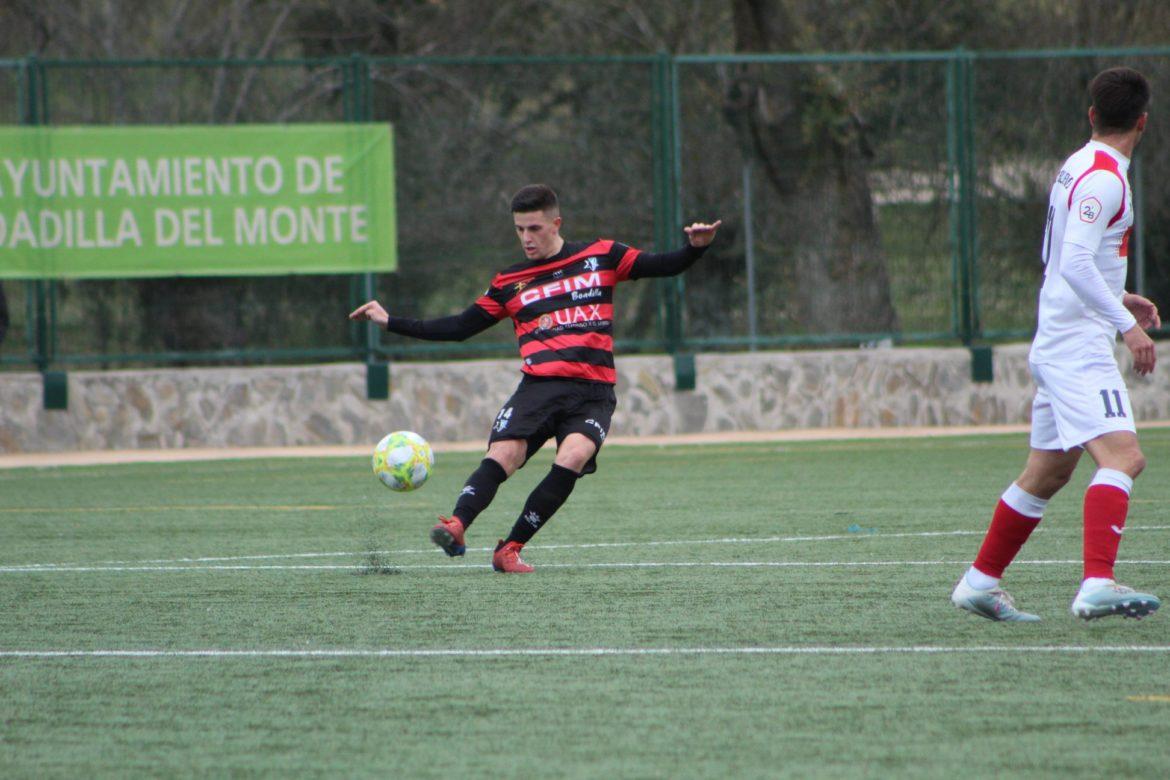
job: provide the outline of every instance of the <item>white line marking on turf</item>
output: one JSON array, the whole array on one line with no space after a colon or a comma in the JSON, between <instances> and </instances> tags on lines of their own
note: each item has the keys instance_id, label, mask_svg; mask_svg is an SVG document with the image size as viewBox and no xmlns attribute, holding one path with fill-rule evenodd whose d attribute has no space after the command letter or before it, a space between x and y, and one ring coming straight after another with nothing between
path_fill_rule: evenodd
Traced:
<instances>
[{"instance_id":1,"label":"white line marking on turf","mask_svg":"<svg viewBox=\"0 0 1170 780\"><path fill-rule=\"evenodd\" d=\"M564 544L531 544L526 546L529 551L545 550L592 549L634 547L684 546L731 544L754 544L832 541L855 539L878 539L983 536L986 530L943 531L883 533L856 533L825 535L751 537L729 537L704 539L607 542ZM0 568L0 572L9 569L19 570L76 568L82 566L97 567L102 566L201 563L220 563L234 561L342 557L356 557L372 555L386 555L443 554L438 547L390 550L344 551L171 558L165 559L112 560L89 563L49 563L15 564ZM1126 531L1170 530L1170 525L1156 526L1127 526ZM491 552L493 547L469 548L467 552ZM1041 527L1035 533L1045 532Z\"/></svg>"},{"instance_id":2,"label":"white line marking on turf","mask_svg":"<svg viewBox=\"0 0 1170 780\"><path fill-rule=\"evenodd\" d=\"M213 649L176 650L133 649L115 650L0 650L1 658L351 658L430 658L434 657L487 658L524 656L551 657L730 655L867 655L890 654L1066 653L1071 654L1106 653L1170 653L1170 645L1114 645L1092 646L1061 645L1003 646L924 646L802 646L617 648L514 648L476 649L329 649L312 650L295 649L243 650Z\"/></svg>"},{"instance_id":3,"label":"white line marking on turf","mask_svg":"<svg viewBox=\"0 0 1170 780\"><path fill-rule=\"evenodd\" d=\"M218 562L295 558L349 557L367 555L442 554L442 550L433 546L428 548L412 549L271 554L162 559L100 561L88 564L69 563L20 564L20 568L95 566ZM776 536L752 538L742 537L732 537L689 540L670 540L531 545L526 545L528 550L576 549L731 544L752 544L821 541L866 538L877 538L876 534L853 533L846 534L811 536ZM881 535L886 538L925 537L982 535L984 531L959 531L906 532ZM467 552L492 552L494 547L469 548Z\"/></svg>"},{"instance_id":4,"label":"white line marking on turf","mask_svg":"<svg viewBox=\"0 0 1170 780\"><path fill-rule=\"evenodd\" d=\"M381 563L376 565L358 564L253 564L170 566L85 566L44 568L40 567L0 567L0 574L27 573L157 572L284 571L372 571L490 569L490 564L449 563L445 564L402 564ZM927 560L903 561L741 561L717 562L704 561L684 562L604 562L582 563L547 563L537 564L540 569L655 568L769 568L828 568L906 566L969 566L969 560ZM1082 565L1082 560L1015 560L1014 565ZM1164 566L1170 565L1170 560L1122 560L1118 565L1141 565Z\"/></svg>"}]
</instances>

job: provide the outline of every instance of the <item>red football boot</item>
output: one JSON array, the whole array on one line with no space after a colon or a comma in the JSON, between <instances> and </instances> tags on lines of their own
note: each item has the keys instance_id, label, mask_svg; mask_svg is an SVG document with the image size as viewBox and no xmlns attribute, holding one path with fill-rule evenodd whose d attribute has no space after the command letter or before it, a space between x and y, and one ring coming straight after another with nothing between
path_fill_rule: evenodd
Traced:
<instances>
[{"instance_id":1,"label":"red football boot","mask_svg":"<svg viewBox=\"0 0 1170 780\"><path fill-rule=\"evenodd\" d=\"M456 517L447 518L439 515L439 522L430 530L430 539L444 551L447 555L452 557L464 555L466 548L464 538L465 525Z\"/></svg>"},{"instance_id":2,"label":"red football boot","mask_svg":"<svg viewBox=\"0 0 1170 780\"><path fill-rule=\"evenodd\" d=\"M492 559L492 566L495 571L506 573L530 573L534 571L534 567L525 563L518 555L524 544L514 541L506 542L499 540Z\"/></svg>"}]
</instances>

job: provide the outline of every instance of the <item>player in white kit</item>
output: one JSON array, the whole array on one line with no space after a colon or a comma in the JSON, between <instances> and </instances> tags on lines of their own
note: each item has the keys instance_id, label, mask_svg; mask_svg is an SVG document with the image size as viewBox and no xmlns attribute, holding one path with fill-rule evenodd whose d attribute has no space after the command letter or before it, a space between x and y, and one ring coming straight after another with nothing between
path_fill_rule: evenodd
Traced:
<instances>
[{"instance_id":1,"label":"player in white kit","mask_svg":"<svg viewBox=\"0 0 1170 780\"><path fill-rule=\"evenodd\" d=\"M1157 308L1150 300L1124 290L1133 217L1132 200L1127 174L1130 158L1145 129L1150 92L1144 76L1129 68L1112 68L1097 75L1090 84L1092 140L1066 160L1051 190L1042 254L1046 268L1039 300L1037 332L1028 358L1037 389L1032 408L1031 448L1024 471L1002 495L977 558L952 591L954 605L991 620L1038 621L1040 617L1017 610L1009 594L998 586L1001 576L1041 519L1048 501L1069 481L1083 452L1087 450L1098 468L1084 497L1084 572L1081 586L1071 605L1072 614L1087 620L1112 615L1140 618L1159 608L1159 598L1116 583L1113 572L1134 481L1145 466L1125 385L1114 356L1115 337L1120 333L1139 376L1152 372L1155 362L1154 343L1144 330L1161 326Z\"/></svg>"}]
</instances>

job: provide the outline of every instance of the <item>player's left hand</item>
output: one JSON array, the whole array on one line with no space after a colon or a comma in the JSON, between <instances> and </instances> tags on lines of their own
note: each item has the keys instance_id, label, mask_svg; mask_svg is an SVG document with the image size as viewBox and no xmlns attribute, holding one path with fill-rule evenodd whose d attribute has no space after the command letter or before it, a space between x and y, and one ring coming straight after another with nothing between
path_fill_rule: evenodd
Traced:
<instances>
[{"instance_id":1,"label":"player's left hand","mask_svg":"<svg viewBox=\"0 0 1170 780\"><path fill-rule=\"evenodd\" d=\"M713 240L718 229L722 225L721 220L718 220L712 224L702 223L694 223L689 226L684 228L684 232L687 234L690 245L694 247L704 247L709 245Z\"/></svg>"},{"instance_id":2,"label":"player's left hand","mask_svg":"<svg viewBox=\"0 0 1170 780\"><path fill-rule=\"evenodd\" d=\"M1135 325L1122 334L1123 341L1132 354L1134 371L1140 376L1148 375L1153 371L1156 361L1155 344L1152 340L1139 325Z\"/></svg>"},{"instance_id":3,"label":"player's left hand","mask_svg":"<svg viewBox=\"0 0 1170 780\"><path fill-rule=\"evenodd\" d=\"M1150 300L1140 295L1132 293L1125 293L1122 299L1123 306L1135 316L1138 326L1145 330L1160 328L1161 322L1157 306Z\"/></svg>"},{"instance_id":4,"label":"player's left hand","mask_svg":"<svg viewBox=\"0 0 1170 780\"><path fill-rule=\"evenodd\" d=\"M349 314L349 319L357 321L369 321L374 323L380 327L386 327L389 318L388 314L382 305L376 300L372 300L359 307Z\"/></svg>"}]
</instances>

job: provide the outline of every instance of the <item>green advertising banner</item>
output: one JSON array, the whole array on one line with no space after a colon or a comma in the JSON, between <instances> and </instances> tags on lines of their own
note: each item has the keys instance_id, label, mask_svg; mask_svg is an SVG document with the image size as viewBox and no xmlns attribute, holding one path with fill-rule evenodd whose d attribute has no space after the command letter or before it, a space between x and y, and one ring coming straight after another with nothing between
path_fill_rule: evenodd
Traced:
<instances>
[{"instance_id":1,"label":"green advertising banner","mask_svg":"<svg viewBox=\"0 0 1170 780\"><path fill-rule=\"evenodd\" d=\"M136 277L301 274L393 271L397 266L392 135L388 124L343 124L129 127L0 127L0 278L132 278Z\"/></svg>"}]
</instances>

